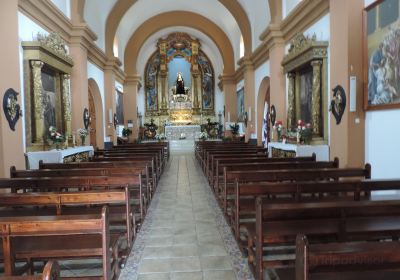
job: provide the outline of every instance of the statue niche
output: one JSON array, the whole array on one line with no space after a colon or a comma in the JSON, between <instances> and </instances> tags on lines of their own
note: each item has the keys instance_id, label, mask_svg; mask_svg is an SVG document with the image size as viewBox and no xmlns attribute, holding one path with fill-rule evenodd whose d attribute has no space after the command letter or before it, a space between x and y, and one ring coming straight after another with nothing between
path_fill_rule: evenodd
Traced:
<instances>
[{"instance_id":1,"label":"statue niche","mask_svg":"<svg viewBox=\"0 0 400 280\"><path fill-rule=\"evenodd\" d=\"M173 100L176 102L184 102L188 101L188 91L190 90L189 88L184 86L184 80L181 72L178 72L177 75L176 83L175 87L172 88L173 96Z\"/></svg>"}]
</instances>

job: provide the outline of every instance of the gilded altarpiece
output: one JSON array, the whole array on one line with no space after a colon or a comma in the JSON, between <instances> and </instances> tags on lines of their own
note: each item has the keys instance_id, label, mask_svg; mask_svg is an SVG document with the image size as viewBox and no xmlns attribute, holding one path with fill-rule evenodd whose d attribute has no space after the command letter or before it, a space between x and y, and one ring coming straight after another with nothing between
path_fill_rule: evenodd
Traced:
<instances>
[{"instance_id":1,"label":"gilded altarpiece","mask_svg":"<svg viewBox=\"0 0 400 280\"><path fill-rule=\"evenodd\" d=\"M215 120L214 104L215 100L215 77L213 68L210 60L202 50L200 42L185 33L173 33L165 38L158 39L157 50L149 59L145 68L145 123L149 123L152 118L159 128L158 132L163 132L163 124L179 125L200 124L209 118Z\"/></svg>"},{"instance_id":2,"label":"gilded altarpiece","mask_svg":"<svg viewBox=\"0 0 400 280\"><path fill-rule=\"evenodd\" d=\"M313 132L313 142L328 142L328 114L327 110L328 106L327 69L328 42L316 40L316 36L308 37L298 33L292 41L287 55L283 59L282 64L284 71L287 75L288 86L287 87L288 91L287 96L288 100L287 119L287 126L289 130L295 131L297 127L297 121L301 120L311 124Z\"/></svg>"},{"instance_id":3,"label":"gilded altarpiece","mask_svg":"<svg viewBox=\"0 0 400 280\"><path fill-rule=\"evenodd\" d=\"M49 140L49 127L52 126L58 131L67 136L71 136L71 107L70 84L70 75L73 65L73 59L67 54L66 44L57 33L52 33L46 36L38 33L36 41L28 41L22 42L23 53L24 57L24 85L25 93L24 100L26 140L27 151L31 151L46 150L51 144Z\"/></svg>"}]
</instances>

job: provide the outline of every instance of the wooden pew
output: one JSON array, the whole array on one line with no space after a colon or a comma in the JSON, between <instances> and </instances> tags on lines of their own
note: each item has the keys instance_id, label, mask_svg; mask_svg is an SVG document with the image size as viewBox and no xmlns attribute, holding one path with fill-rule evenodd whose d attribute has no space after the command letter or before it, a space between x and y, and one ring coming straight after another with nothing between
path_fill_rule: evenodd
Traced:
<instances>
[{"instance_id":1,"label":"wooden pew","mask_svg":"<svg viewBox=\"0 0 400 280\"><path fill-rule=\"evenodd\" d=\"M40 216L49 215L54 215L89 214L99 210L95 208L89 208L86 206L101 206L108 205L110 214L110 223L125 224L125 229L122 233L127 243L126 252L122 252L125 258L128 256L134 240L136 228L135 216L132 212L130 202L130 193L127 186L122 190L94 191L72 192L51 192L29 193L18 194L14 193L0 194L0 207L4 207L0 211L0 217L15 216L27 216L36 215ZM41 208L31 208L35 206Z\"/></svg>"},{"instance_id":2,"label":"wooden pew","mask_svg":"<svg viewBox=\"0 0 400 280\"><path fill-rule=\"evenodd\" d=\"M90 159L90 162L130 162L151 161L152 163L152 169L156 175L157 181L160 177L161 173L160 174L160 169L157 161L154 156L144 155L138 155L134 156L128 155L129 156L113 157L103 157L97 158L99 157L94 157Z\"/></svg>"},{"instance_id":3,"label":"wooden pew","mask_svg":"<svg viewBox=\"0 0 400 280\"><path fill-rule=\"evenodd\" d=\"M277 162L316 162L316 157L315 153L310 157L283 158L268 158L263 155L252 155L248 156L238 155L240 156L233 155L229 155L213 156L211 164L211 173L214 179L214 190L217 184L219 184L219 179L223 179L223 169L224 165L236 164L251 163Z\"/></svg>"},{"instance_id":4,"label":"wooden pew","mask_svg":"<svg viewBox=\"0 0 400 280\"><path fill-rule=\"evenodd\" d=\"M156 165L159 169L160 174L162 173L164 166L164 160L161 151L145 150L120 150L122 151L116 150L97 150L95 151L94 152L94 157L100 158L117 157L129 157L131 158L137 156L153 156L155 159Z\"/></svg>"},{"instance_id":5,"label":"wooden pew","mask_svg":"<svg viewBox=\"0 0 400 280\"><path fill-rule=\"evenodd\" d=\"M273 170L231 171L227 171L227 167L224 167L224 176L223 189L221 193L222 199L223 209L226 213L228 194L234 194L234 186L236 182L244 183L257 182L266 182L289 181L305 181L310 180L314 181L329 180L338 180L341 178L356 178L354 177L369 179L371 176L371 165L366 163L365 168L327 168L305 169L291 169Z\"/></svg>"},{"instance_id":6,"label":"wooden pew","mask_svg":"<svg viewBox=\"0 0 400 280\"><path fill-rule=\"evenodd\" d=\"M166 156L166 160L169 160L170 154L170 148L169 141L158 141L160 142L156 142L140 143L139 144L133 143L126 143L113 146L113 149L124 149L133 147L134 148L139 147L139 148L143 147L147 148L158 147L160 146L164 148L164 155Z\"/></svg>"},{"instance_id":7,"label":"wooden pew","mask_svg":"<svg viewBox=\"0 0 400 280\"><path fill-rule=\"evenodd\" d=\"M60 277L60 268L57 261L48 261L44 267L43 270L42 274L31 275L15 276L0 276L0 280L58 280Z\"/></svg>"},{"instance_id":8,"label":"wooden pew","mask_svg":"<svg viewBox=\"0 0 400 280\"><path fill-rule=\"evenodd\" d=\"M26 259L31 266L34 261L53 259L102 259L102 275L98 278L106 280L117 279L119 274L119 261L118 256L119 236L110 234L107 207L104 207L100 214L93 215L53 216L4 217L0 219L0 231L3 244L4 267L6 276L12 275L15 267L15 260L21 260Z\"/></svg>"},{"instance_id":9,"label":"wooden pew","mask_svg":"<svg viewBox=\"0 0 400 280\"><path fill-rule=\"evenodd\" d=\"M137 185L141 183L141 179L137 179L129 177L119 176L85 176L83 177L61 177L15 178L8 179L4 178L0 178L0 189L9 190L12 192L16 192L20 191L24 192L37 191L44 191L48 192L50 191L57 192L66 189L78 190L115 189L119 189L127 187L131 185ZM139 207L140 217L137 221L143 221L145 212L146 211L143 199L140 199L139 202ZM143 197L141 186L139 189L139 194L141 198Z\"/></svg>"},{"instance_id":10,"label":"wooden pew","mask_svg":"<svg viewBox=\"0 0 400 280\"><path fill-rule=\"evenodd\" d=\"M110 168L133 167L142 167L146 168L146 178L147 184L152 186L153 190L155 190L157 185L157 178L153 160L146 160L124 161L107 161L85 162L63 163L44 163L41 159L39 162L39 169L71 169L94 168Z\"/></svg>"},{"instance_id":11,"label":"wooden pew","mask_svg":"<svg viewBox=\"0 0 400 280\"><path fill-rule=\"evenodd\" d=\"M131 197L138 199L138 206L140 213L140 219L144 219L144 214L151 198L151 188L147 185L145 190L143 189L141 175L144 169L140 168L99 168L69 169L57 169L53 170L49 169L29 170L16 170L13 165L10 169L10 178L49 178L66 177L64 178L73 177L92 177L96 176L111 177L118 177L117 186L120 186L121 180L126 179L125 183L128 184L131 193ZM75 185L71 186L75 188Z\"/></svg>"},{"instance_id":12,"label":"wooden pew","mask_svg":"<svg viewBox=\"0 0 400 280\"><path fill-rule=\"evenodd\" d=\"M262 197L256 197L256 223L247 227L249 234L248 244L249 262L255 270L255 278L258 280L262 278L264 268L293 266L294 261L291 257L287 258L289 246L294 246L297 234L302 233L311 238L313 243L332 241L332 242L381 240L400 237L400 201L389 200L385 201L346 201L299 203L271 203L267 201L263 201ZM279 250L276 246L287 246L284 250L286 256L280 256L276 254ZM274 249L273 258L268 258L268 250Z\"/></svg>"},{"instance_id":13,"label":"wooden pew","mask_svg":"<svg viewBox=\"0 0 400 280\"><path fill-rule=\"evenodd\" d=\"M309 244L307 237L302 234L298 234L296 240L296 260L295 265L296 280L325 279L327 275L332 274L337 280L345 272L352 272L351 279L360 279L359 274L360 271L368 271L374 275L374 279L383 279L381 275L383 271L391 270L398 270L400 263L400 244L398 241L370 242L353 242L331 243ZM319 276L315 277L319 272ZM346 279L350 279L348 276Z\"/></svg>"}]
</instances>

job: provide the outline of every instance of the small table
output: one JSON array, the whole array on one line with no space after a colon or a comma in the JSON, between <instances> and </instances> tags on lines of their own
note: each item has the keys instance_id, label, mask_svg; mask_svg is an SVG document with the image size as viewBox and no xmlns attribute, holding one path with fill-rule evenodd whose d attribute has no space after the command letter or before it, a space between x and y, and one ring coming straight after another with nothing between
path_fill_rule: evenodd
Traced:
<instances>
[{"instance_id":1,"label":"small table","mask_svg":"<svg viewBox=\"0 0 400 280\"><path fill-rule=\"evenodd\" d=\"M79 146L81 147L70 148L63 150L58 150L54 149L49 151L43 151L29 152L25 153L26 165L27 169L39 169L39 161L41 160L45 163L61 163L66 162L81 161L87 159L94 154L94 150L92 146Z\"/></svg>"},{"instance_id":2,"label":"small table","mask_svg":"<svg viewBox=\"0 0 400 280\"><path fill-rule=\"evenodd\" d=\"M316 160L319 161L329 161L329 146L327 145L306 145L288 144L280 142L271 142L269 143L268 144L268 153L269 157L272 157L272 150L275 149L280 150L287 153L293 153L295 158L296 157L300 157L311 156L314 152L316 155Z\"/></svg>"}]
</instances>

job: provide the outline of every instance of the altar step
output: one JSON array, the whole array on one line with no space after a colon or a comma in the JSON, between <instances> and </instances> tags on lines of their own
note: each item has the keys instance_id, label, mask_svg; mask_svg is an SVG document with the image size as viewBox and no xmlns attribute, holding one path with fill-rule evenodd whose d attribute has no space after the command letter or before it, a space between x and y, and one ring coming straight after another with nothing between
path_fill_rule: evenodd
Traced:
<instances>
[{"instance_id":1,"label":"altar step","mask_svg":"<svg viewBox=\"0 0 400 280\"><path fill-rule=\"evenodd\" d=\"M170 150L171 154L176 154L193 153L194 151L194 140L190 140L184 139L186 140L169 140Z\"/></svg>"}]
</instances>

